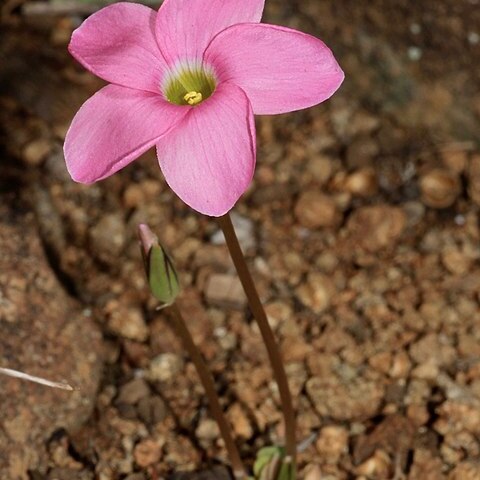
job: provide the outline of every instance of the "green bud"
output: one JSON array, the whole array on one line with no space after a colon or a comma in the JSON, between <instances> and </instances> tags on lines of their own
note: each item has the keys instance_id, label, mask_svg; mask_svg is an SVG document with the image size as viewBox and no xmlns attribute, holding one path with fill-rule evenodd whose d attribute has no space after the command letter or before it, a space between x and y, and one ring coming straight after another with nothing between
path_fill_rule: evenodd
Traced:
<instances>
[{"instance_id":1,"label":"green bud","mask_svg":"<svg viewBox=\"0 0 480 480\"><path fill-rule=\"evenodd\" d=\"M159 243L158 239L146 224L141 224L138 228L138 232L145 269L148 281L152 293L163 305L171 305L175 300L180 290L180 287L177 274L171 259Z\"/></svg>"}]
</instances>

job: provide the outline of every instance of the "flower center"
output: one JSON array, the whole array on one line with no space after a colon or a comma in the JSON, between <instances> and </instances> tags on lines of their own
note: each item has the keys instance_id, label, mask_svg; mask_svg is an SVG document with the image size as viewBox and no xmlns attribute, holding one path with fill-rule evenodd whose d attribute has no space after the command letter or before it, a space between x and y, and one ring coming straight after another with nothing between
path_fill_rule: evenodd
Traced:
<instances>
[{"instance_id":1,"label":"flower center","mask_svg":"<svg viewBox=\"0 0 480 480\"><path fill-rule=\"evenodd\" d=\"M201 65L192 65L176 67L170 74L164 83L163 92L167 100L172 103L179 105L185 105L196 106L210 97L213 93L216 87L216 80L213 71Z\"/></svg>"}]
</instances>

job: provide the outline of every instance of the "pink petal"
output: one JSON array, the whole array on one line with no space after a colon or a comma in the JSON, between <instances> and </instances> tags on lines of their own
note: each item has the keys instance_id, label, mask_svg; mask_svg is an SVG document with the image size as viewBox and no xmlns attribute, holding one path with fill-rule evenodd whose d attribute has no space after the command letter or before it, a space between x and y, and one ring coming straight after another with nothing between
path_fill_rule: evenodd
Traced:
<instances>
[{"instance_id":1,"label":"pink petal","mask_svg":"<svg viewBox=\"0 0 480 480\"><path fill-rule=\"evenodd\" d=\"M157 16L156 33L158 44L169 64L173 65L177 60L201 60L203 54L211 39L218 33L228 27L237 23L250 22L260 22L265 0L165 0L160 9Z\"/></svg>"},{"instance_id":2,"label":"pink petal","mask_svg":"<svg viewBox=\"0 0 480 480\"><path fill-rule=\"evenodd\" d=\"M213 66L220 80L234 83L242 88L249 98L255 114L275 114L293 111L313 106L329 98L339 87L344 79L344 75L330 49L319 39L292 29L264 24L241 24L229 27L214 38L205 53L205 61Z\"/></svg>"},{"instance_id":3,"label":"pink petal","mask_svg":"<svg viewBox=\"0 0 480 480\"><path fill-rule=\"evenodd\" d=\"M188 113L188 108L170 104L159 95L109 84L87 100L77 113L73 120L65 140L64 150L67 168L73 180L83 183L91 183L106 178L127 165L158 142L161 137L178 123Z\"/></svg>"},{"instance_id":4,"label":"pink petal","mask_svg":"<svg viewBox=\"0 0 480 480\"><path fill-rule=\"evenodd\" d=\"M104 8L87 18L79 28L74 31L69 47L70 53L87 69L99 77L111 83L152 92L159 92L161 83L166 69L166 63L157 45L154 33L155 23L157 12L143 5L128 3L117 3Z\"/></svg>"},{"instance_id":5,"label":"pink petal","mask_svg":"<svg viewBox=\"0 0 480 480\"><path fill-rule=\"evenodd\" d=\"M240 88L229 84L220 84L210 98L192 109L175 130L164 137L157 145L157 153L161 168L168 184L181 199L195 210L210 216L220 216L228 212L249 186L254 172L256 151L254 118L248 98Z\"/></svg>"}]
</instances>

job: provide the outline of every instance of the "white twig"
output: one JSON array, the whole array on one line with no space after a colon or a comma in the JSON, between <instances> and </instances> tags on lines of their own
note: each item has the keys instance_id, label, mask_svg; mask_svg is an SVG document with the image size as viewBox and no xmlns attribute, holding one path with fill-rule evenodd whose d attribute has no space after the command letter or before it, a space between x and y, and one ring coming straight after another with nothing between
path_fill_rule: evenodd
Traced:
<instances>
[{"instance_id":1,"label":"white twig","mask_svg":"<svg viewBox=\"0 0 480 480\"><path fill-rule=\"evenodd\" d=\"M68 384L64 382L58 382L50 381L46 379L39 377L20 372L16 370L5 368L0 367L0 373L12 377L17 378L39 384L54 388L70 391L74 391L74 388Z\"/></svg>"}]
</instances>

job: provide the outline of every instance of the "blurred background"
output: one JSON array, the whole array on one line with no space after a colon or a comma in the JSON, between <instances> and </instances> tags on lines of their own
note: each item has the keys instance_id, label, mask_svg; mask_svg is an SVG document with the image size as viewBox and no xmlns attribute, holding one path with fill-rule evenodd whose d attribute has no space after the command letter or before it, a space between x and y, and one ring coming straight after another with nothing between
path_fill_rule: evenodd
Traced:
<instances>
[{"instance_id":1,"label":"blurred background","mask_svg":"<svg viewBox=\"0 0 480 480\"><path fill-rule=\"evenodd\" d=\"M331 47L346 73L345 83L332 99L317 107L293 114L257 118L258 154L255 181L233 210L233 219L283 352L299 414L300 467L306 479L480 480L480 227L480 9L477 0L410 1L406 0L267 0L264 21L300 29L321 38ZM282 430L277 394L260 340L216 222L189 209L166 187L153 151L106 181L88 187L73 183L66 170L61 146L70 122L80 105L103 85L68 56L67 47L72 30L105 2L82 0L2 0L0 11L0 365L72 383L80 388L71 395L3 378L0 384L0 479L67 480L229 479L225 454L192 366L168 327L168 316L157 312L146 285L135 234L138 223L147 221L175 259L184 288L179 304L215 376L244 457L251 462L259 447L280 441ZM143 2L156 8L160 2Z\"/></svg>"}]
</instances>

